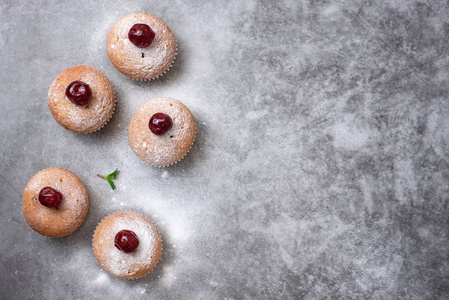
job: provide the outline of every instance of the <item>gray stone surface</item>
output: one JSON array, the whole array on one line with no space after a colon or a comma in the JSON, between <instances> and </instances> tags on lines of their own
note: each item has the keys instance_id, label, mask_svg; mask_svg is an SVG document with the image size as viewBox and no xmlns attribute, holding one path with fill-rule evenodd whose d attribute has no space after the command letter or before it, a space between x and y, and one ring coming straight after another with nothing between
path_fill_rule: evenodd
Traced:
<instances>
[{"instance_id":1,"label":"gray stone surface","mask_svg":"<svg viewBox=\"0 0 449 300\"><path fill-rule=\"evenodd\" d=\"M0 180L0 260L0 299L449 299L449 5L448 1L327 0L289 1L26 1L4 0L0 3ZM136 210L151 217L160 229L164 240L163 260L149 276L135 281L124 281L107 276L97 264L91 250L91 236L100 219L117 210ZM105 44L108 29L117 18L132 11L145 11L163 18L178 38L178 57L172 69L163 78L150 82L134 82L116 71L107 58ZM127 129L131 116L140 104L155 96L170 96L181 100L192 109L198 124L197 141L188 157L173 167L158 170L140 163L128 146ZM90 213L81 228L69 237L53 240L37 235L26 225L21 210L21 193L28 179L39 170L54 165L75 171L86 185L91 197ZM79 136L63 129L52 118L45 100L50 82L63 68L84 63L100 69L110 78L119 100L114 118L101 132ZM120 168L116 192L94 175Z\"/></svg>"}]
</instances>

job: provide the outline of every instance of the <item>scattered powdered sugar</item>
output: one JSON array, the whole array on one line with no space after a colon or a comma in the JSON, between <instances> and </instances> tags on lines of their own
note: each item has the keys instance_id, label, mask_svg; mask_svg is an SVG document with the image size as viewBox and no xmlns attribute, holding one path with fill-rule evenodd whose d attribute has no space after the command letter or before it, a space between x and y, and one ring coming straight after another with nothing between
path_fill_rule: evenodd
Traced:
<instances>
[{"instance_id":1,"label":"scattered powdered sugar","mask_svg":"<svg viewBox=\"0 0 449 300\"><path fill-rule=\"evenodd\" d=\"M102 285L109 281L109 276L105 273L101 272L100 274L94 281L95 284Z\"/></svg>"},{"instance_id":2,"label":"scattered powdered sugar","mask_svg":"<svg viewBox=\"0 0 449 300\"><path fill-rule=\"evenodd\" d=\"M166 200L165 196L161 195L160 197L154 197L151 206L151 211L158 212L158 214L152 216L159 221L160 226L164 228L172 242L171 247L174 248L178 247L181 248L187 243L193 234L192 225L192 221L183 211L178 211L171 206L167 207ZM179 245L175 247L175 240L177 245Z\"/></svg>"},{"instance_id":3,"label":"scattered powdered sugar","mask_svg":"<svg viewBox=\"0 0 449 300\"><path fill-rule=\"evenodd\" d=\"M210 281L210 285L213 287L219 286L218 285L218 283L214 281Z\"/></svg>"}]
</instances>

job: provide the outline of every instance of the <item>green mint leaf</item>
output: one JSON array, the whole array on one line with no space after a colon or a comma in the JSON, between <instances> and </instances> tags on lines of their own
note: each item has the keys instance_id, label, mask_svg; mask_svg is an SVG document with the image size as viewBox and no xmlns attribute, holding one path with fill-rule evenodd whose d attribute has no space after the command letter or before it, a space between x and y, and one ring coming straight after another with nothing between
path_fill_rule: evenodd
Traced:
<instances>
[{"instance_id":1,"label":"green mint leaf","mask_svg":"<svg viewBox=\"0 0 449 300\"><path fill-rule=\"evenodd\" d=\"M118 169L115 169L113 172L105 176L105 178L115 179L116 175L117 175Z\"/></svg>"},{"instance_id":2,"label":"green mint leaf","mask_svg":"<svg viewBox=\"0 0 449 300\"><path fill-rule=\"evenodd\" d=\"M107 180L113 190L115 190L115 185L112 179L115 179L118 172L118 169L115 169L112 173L105 175L97 174L97 176L103 179Z\"/></svg>"},{"instance_id":3,"label":"green mint leaf","mask_svg":"<svg viewBox=\"0 0 449 300\"><path fill-rule=\"evenodd\" d=\"M107 180L113 190L115 190L115 185L113 181L109 178L105 179Z\"/></svg>"}]
</instances>

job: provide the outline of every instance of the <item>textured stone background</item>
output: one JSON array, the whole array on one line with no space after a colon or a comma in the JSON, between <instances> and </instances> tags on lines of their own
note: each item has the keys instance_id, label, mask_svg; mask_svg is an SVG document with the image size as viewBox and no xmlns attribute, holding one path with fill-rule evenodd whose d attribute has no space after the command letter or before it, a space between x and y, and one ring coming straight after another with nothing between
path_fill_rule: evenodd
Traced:
<instances>
[{"instance_id":1,"label":"textured stone background","mask_svg":"<svg viewBox=\"0 0 449 300\"><path fill-rule=\"evenodd\" d=\"M449 2L436 0L248 1L27 1L3 0L0 4L0 156L0 258L0 299L406 299L449 299ZM123 209L140 211L155 221L164 236L163 260L149 276L136 281L123 281L108 276L98 267L91 250L91 237L97 223L108 214ZM116 72L106 56L105 43L108 29L118 17L133 11L146 11L164 19L178 38L178 57L172 69L163 78L150 82L135 82ZM198 122L197 142L188 156L172 168L158 169L141 164L128 147L127 129L131 116L140 104L158 95L178 98L191 108ZM82 227L68 238L50 239L39 236L26 226L21 210L21 192L33 173L54 165L72 170L85 182L91 197L90 213ZM118 96L117 110L111 122L101 131L90 135L75 135L56 124L47 107L46 96L50 83L61 70L75 64L89 64L103 71L111 79ZM120 168L116 192L94 175Z\"/></svg>"}]
</instances>

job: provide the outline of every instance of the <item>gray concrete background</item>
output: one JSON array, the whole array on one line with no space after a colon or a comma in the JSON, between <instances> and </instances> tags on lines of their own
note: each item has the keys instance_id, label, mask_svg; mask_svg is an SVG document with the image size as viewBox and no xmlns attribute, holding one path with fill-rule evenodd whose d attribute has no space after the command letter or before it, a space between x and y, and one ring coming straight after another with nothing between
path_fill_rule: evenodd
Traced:
<instances>
[{"instance_id":1,"label":"gray concrete background","mask_svg":"<svg viewBox=\"0 0 449 300\"><path fill-rule=\"evenodd\" d=\"M0 151L1 158L0 183L0 299L449 299L449 68L449 5L447 1L367 1L363 0L323 1L25 1L3 0L0 4ZM123 209L140 211L155 221L164 238L163 259L150 275L135 281L122 281L106 275L97 264L91 250L91 237L97 223L108 214ZM108 29L119 16L136 11L146 11L164 19L177 37L179 52L173 68L163 77L151 82L134 82L116 71L107 58L105 44ZM173 167L159 170L140 163L128 146L127 129L131 116L140 104L158 95L178 98L193 110L198 126L197 140L189 156ZM56 165L74 171L87 186L91 201L90 211L82 227L68 238L50 239L39 236L26 226L21 210L21 194L28 179L40 169ZM75 64L89 64L106 73L117 91L118 106L113 119L101 132L79 136L63 129L53 119L46 105L48 86L61 70ZM119 167L116 192L94 174L108 172Z\"/></svg>"}]
</instances>

